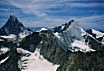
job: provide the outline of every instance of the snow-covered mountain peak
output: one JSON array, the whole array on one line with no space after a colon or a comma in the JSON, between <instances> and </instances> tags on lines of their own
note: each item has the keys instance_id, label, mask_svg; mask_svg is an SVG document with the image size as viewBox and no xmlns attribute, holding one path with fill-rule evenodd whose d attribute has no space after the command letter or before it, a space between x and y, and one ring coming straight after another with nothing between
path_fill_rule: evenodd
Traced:
<instances>
[{"instance_id":1,"label":"snow-covered mountain peak","mask_svg":"<svg viewBox=\"0 0 104 71\"><path fill-rule=\"evenodd\" d=\"M86 41L86 37L91 35L89 34L82 28L74 21L70 21L70 22L63 25L62 24L63 29L60 30L62 31L56 32L54 34L59 40L59 45L62 45L64 47L65 45L67 49L73 52L80 51L86 53L86 52L90 52L93 51L91 52L95 51L95 50L89 47L88 42L84 42ZM65 48L63 49L66 51L67 51Z\"/></svg>"},{"instance_id":2,"label":"snow-covered mountain peak","mask_svg":"<svg viewBox=\"0 0 104 71\"><path fill-rule=\"evenodd\" d=\"M19 21L18 21L17 17L13 16L15 15L10 15L10 17L6 23L0 30L0 35L8 35L12 34L17 35L20 33L26 32L24 33L28 33L30 32L26 29L28 28L25 28L23 24Z\"/></svg>"}]
</instances>

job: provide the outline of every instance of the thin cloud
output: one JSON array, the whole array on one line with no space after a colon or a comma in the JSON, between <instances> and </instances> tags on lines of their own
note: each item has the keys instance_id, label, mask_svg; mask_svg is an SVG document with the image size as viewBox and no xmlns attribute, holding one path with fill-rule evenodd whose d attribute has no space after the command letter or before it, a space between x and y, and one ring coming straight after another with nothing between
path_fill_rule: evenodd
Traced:
<instances>
[{"instance_id":1,"label":"thin cloud","mask_svg":"<svg viewBox=\"0 0 104 71\"><path fill-rule=\"evenodd\" d=\"M12 3L11 4L21 9L24 13L31 14L31 13L39 17L46 16L46 13L42 12L36 8L33 4L29 3L31 4L26 4L26 5L18 3L18 1L13 0L8 2Z\"/></svg>"},{"instance_id":2,"label":"thin cloud","mask_svg":"<svg viewBox=\"0 0 104 71\"><path fill-rule=\"evenodd\" d=\"M94 15L96 16L91 16L79 18L76 18L76 21L81 22L92 22L96 21L94 22L104 20L104 15Z\"/></svg>"},{"instance_id":3,"label":"thin cloud","mask_svg":"<svg viewBox=\"0 0 104 71\"><path fill-rule=\"evenodd\" d=\"M71 3L67 6L74 7L78 7L76 8L81 7L79 8L86 7L104 7L104 3Z\"/></svg>"}]
</instances>

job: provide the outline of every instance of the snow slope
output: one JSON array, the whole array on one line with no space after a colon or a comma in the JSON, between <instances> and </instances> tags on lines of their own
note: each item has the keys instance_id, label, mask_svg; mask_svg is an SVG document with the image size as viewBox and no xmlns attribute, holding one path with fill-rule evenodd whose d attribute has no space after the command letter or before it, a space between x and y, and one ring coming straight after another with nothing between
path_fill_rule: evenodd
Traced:
<instances>
[{"instance_id":1,"label":"snow slope","mask_svg":"<svg viewBox=\"0 0 104 71\"><path fill-rule=\"evenodd\" d=\"M21 58L22 62L21 66L23 67L21 67L22 71L56 71L57 67L59 67L59 65L54 65L50 62L45 59L41 54L40 56L40 51L37 47L34 53L30 53L32 54L29 56L24 56ZM22 49L22 52L23 53L24 52L25 53L26 52L27 54L27 51ZM19 53L20 53L21 53L20 50L21 52L21 49L18 49Z\"/></svg>"},{"instance_id":2,"label":"snow slope","mask_svg":"<svg viewBox=\"0 0 104 71\"><path fill-rule=\"evenodd\" d=\"M96 38L99 38L104 36L104 33L100 32L96 30L92 29L92 33L95 34L96 34Z\"/></svg>"},{"instance_id":3,"label":"snow slope","mask_svg":"<svg viewBox=\"0 0 104 71\"><path fill-rule=\"evenodd\" d=\"M45 28L42 28L38 31L40 32L42 31L49 30Z\"/></svg>"},{"instance_id":4,"label":"snow slope","mask_svg":"<svg viewBox=\"0 0 104 71\"><path fill-rule=\"evenodd\" d=\"M73 50L74 48L77 50L71 52L79 51L86 53L86 52L96 51L96 50L90 48L88 45L85 44L84 42L78 40L75 40L73 43L70 44L72 45L73 48ZM75 47L76 47L76 48Z\"/></svg>"},{"instance_id":5,"label":"snow slope","mask_svg":"<svg viewBox=\"0 0 104 71\"><path fill-rule=\"evenodd\" d=\"M85 36L87 37L88 36L93 37L87 33L80 27L79 27L77 23L74 22L70 24L72 25L69 26L69 28L62 32L57 32L53 34L59 39L59 46L60 44L62 48L66 51L67 51L67 49L73 52L80 51L85 53L88 52L92 51L92 52L96 50L91 49L88 44L88 41L86 44L85 39L86 39Z\"/></svg>"},{"instance_id":6,"label":"snow slope","mask_svg":"<svg viewBox=\"0 0 104 71\"><path fill-rule=\"evenodd\" d=\"M9 57L6 57L6 58L0 61L0 65L6 61Z\"/></svg>"},{"instance_id":7,"label":"snow slope","mask_svg":"<svg viewBox=\"0 0 104 71\"><path fill-rule=\"evenodd\" d=\"M16 38L16 35L12 34L11 34L7 36L6 35L2 36L0 36L0 37L8 39L12 39Z\"/></svg>"},{"instance_id":8,"label":"snow slope","mask_svg":"<svg viewBox=\"0 0 104 71\"><path fill-rule=\"evenodd\" d=\"M13 41L17 40L17 38L23 39L24 38L32 33L33 32L29 33L24 32L20 33L17 35L13 34L0 36L0 38L8 39L8 40ZM0 39L0 41L4 41L1 39Z\"/></svg>"},{"instance_id":9,"label":"snow slope","mask_svg":"<svg viewBox=\"0 0 104 71\"><path fill-rule=\"evenodd\" d=\"M1 49L0 47L0 55L4 54L10 50L10 49L6 47L2 47Z\"/></svg>"}]
</instances>

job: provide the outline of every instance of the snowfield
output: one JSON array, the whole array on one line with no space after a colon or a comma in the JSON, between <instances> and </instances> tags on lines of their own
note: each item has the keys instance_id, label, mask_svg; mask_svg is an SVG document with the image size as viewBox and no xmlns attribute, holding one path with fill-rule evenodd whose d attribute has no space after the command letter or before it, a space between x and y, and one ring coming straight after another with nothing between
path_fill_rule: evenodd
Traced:
<instances>
[{"instance_id":1,"label":"snowfield","mask_svg":"<svg viewBox=\"0 0 104 71\"><path fill-rule=\"evenodd\" d=\"M45 28L41 28L41 30L39 30L39 32L49 30Z\"/></svg>"},{"instance_id":2,"label":"snowfield","mask_svg":"<svg viewBox=\"0 0 104 71\"><path fill-rule=\"evenodd\" d=\"M15 36L17 35L11 34L7 36L0 36L0 37L8 39L13 39L17 37Z\"/></svg>"},{"instance_id":3,"label":"snowfield","mask_svg":"<svg viewBox=\"0 0 104 71\"><path fill-rule=\"evenodd\" d=\"M96 34L96 38L99 38L104 36L104 33L100 32L96 30L92 29L92 33L95 34Z\"/></svg>"},{"instance_id":4,"label":"snowfield","mask_svg":"<svg viewBox=\"0 0 104 71\"><path fill-rule=\"evenodd\" d=\"M76 48L76 51L80 51L85 53L88 52L92 52L90 51L94 52L95 50L90 48L89 46L82 42L78 40L76 40L72 43L71 44L73 48L75 47L79 49L77 50Z\"/></svg>"},{"instance_id":5,"label":"snowfield","mask_svg":"<svg viewBox=\"0 0 104 71\"><path fill-rule=\"evenodd\" d=\"M0 55L4 54L10 50L9 48L5 47L1 48L0 49Z\"/></svg>"},{"instance_id":6,"label":"snowfield","mask_svg":"<svg viewBox=\"0 0 104 71\"><path fill-rule=\"evenodd\" d=\"M22 71L56 71L59 66L60 65L55 65L48 61L47 62L47 58L46 60L41 54L40 56L40 49L36 48L36 49L34 53L30 53L32 54L28 57L24 56L21 58L22 62ZM19 48L18 50L20 50ZM22 51L23 51L23 50L22 49Z\"/></svg>"}]
</instances>

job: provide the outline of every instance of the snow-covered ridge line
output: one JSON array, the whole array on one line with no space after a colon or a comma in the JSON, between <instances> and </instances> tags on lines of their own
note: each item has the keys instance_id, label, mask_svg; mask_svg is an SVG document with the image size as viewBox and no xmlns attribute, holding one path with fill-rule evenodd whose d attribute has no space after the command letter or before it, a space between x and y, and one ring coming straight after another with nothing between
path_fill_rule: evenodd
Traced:
<instances>
[{"instance_id":1,"label":"snow-covered ridge line","mask_svg":"<svg viewBox=\"0 0 104 71\"><path fill-rule=\"evenodd\" d=\"M0 36L0 37L8 39L12 39L17 37L15 36L17 35L11 34L7 36L6 35L2 36Z\"/></svg>"},{"instance_id":2,"label":"snow-covered ridge line","mask_svg":"<svg viewBox=\"0 0 104 71\"><path fill-rule=\"evenodd\" d=\"M89 36L96 41L96 42L101 44L104 45L102 42L100 42L94 37L88 33L87 32L87 36Z\"/></svg>"},{"instance_id":3,"label":"snow-covered ridge line","mask_svg":"<svg viewBox=\"0 0 104 71\"><path fill-rule=\"evenodd\" d=\"M72 43L71 44L73 49L75 48L75 50L74 50L75 51L71 50L72 52L80 51L85 53L88 52L95 52L97 50L92 49L87 45L85 43L78 40L76 40Z\"/></svg>"},{"instance_id":4,"label":"snow-covered ridge line","mask_svg":"<svg viewBox=\"0 0 104 71\"><path fill-rule=\"evenodd\" d=\"M38 32L45 31L49 29L43 28L41 28Z\"/></svg>"},{"instance_id":5,"label":"snow-covered ridge line","mask_svg":"<svg viewBox=\"0 0 104 71\"><path fill-rule=\"evenodd\" d=\"M104 33L101 32L96 30L92 29L92 33L95 34L96 34L96 38L99 38L104 36Z\"/></svg>"},{"instance_id":6,"label":"snow-covered ridge line","mask_svg":"<svg viewBox=\"0 0 104 71\"><path fill-rule=\"evenodd\" d=\"M65 30L61 32L59 30L59 33L57 29L57 32L53 33L59 40L60 41L59 45L62 45L62 49L64 47L65 49L66 51L66 47L68 48L67 49L73 52L75 52L80 51L85 53L88 52L95 52L96 50L91 48L88 43L89 43L89 41L85 42L85 39L86 41L87 37L91 37L89 39L91 38L92 39L98 43L101 43L102 45L102 42L100 42L90 34L85 31L85 30L75 23L71 23L70 26L68 26L69 27ZM62 28L63 28L67 26L67 25L65 26L62 25L61 29ZM65 48L64 46L66 46Z\"/></svg>"}]
</instances>

